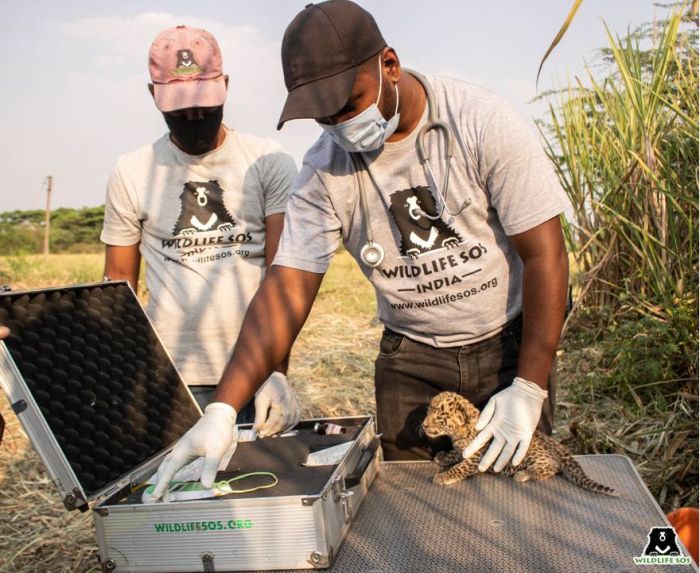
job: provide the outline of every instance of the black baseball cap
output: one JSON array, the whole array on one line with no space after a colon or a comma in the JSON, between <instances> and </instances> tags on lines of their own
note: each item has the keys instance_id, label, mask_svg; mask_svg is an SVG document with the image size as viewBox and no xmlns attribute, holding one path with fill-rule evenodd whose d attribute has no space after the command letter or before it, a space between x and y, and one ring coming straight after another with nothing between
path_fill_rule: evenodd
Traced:
<instances>
[{"instance_id":1,"label":"black baseball cap","mask_svg":"<svg viewBox=\"0 0 700 573\"><path fill-rule=\"evenodd\" d=\"M282 64L288 95L277 126L278 131L286 121L294 119L327 117L337 113L348 101L356 78L358 66L371 57L377 54L387 45L372 15L350 0L329 0L316 4L309 4L294 19L286 29L282 43Z\"/></svg>"}]
</instances>

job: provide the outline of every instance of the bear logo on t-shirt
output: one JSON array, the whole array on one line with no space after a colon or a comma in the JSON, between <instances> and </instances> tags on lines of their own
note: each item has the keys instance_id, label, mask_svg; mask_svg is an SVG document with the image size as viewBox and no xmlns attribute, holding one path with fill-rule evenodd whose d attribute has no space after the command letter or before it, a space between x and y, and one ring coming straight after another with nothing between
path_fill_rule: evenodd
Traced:
<instances>
[{"instance_id":1,"label":"bear logo on t-shirt","mask_svg":"<svg viewBox=\"0 0 700 573\"><path fill-rule=\"evenodd\" d=\"M220 186L217 180L211 180L207 182L191 181L186 182L180 195L181 206L180 213L173 230L173 236L185 235L211 231L217 229L221 231L231 230L237 223L234 218L225 207L223 200L224 191Z\"/></svg>"},{"instance_id":2,"label":"bear logo on t-shirt","mask_svg":"<svg viewBox=\"0 0 700 573\"><path fill-rule=\"evenodd\" d=\"M424 186L420 186L394 192L390 196L390 210L401 236L400 253L413 259L427 252L444 248L455 248L462 242L462 237L441 219L431 220L425 213L435 216L437 212L435 201L428 187Z\"/></svg>"}]
</instances>

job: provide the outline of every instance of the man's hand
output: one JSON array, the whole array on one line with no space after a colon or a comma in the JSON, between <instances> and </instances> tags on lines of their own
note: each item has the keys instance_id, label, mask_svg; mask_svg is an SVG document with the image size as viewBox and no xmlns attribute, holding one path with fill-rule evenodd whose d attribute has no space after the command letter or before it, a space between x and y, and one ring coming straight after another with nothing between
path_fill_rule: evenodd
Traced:
<instances>
[{"instance_id":1,"label":"man's hand","mask_svg":"<svg viewBox=\"0 0 700 573\"><path fill-rule=\"evenodd\" d=\"M220 402L214 402L206 406L204 414L197 422L178 442L170 453L163 461L158 470L156 487L153 494L153 501L161 498L176 472L185 465L199 457L204 457L205 461L201 476L201 484L206 490L211 488L222 459L226 453L237 446L236 410L230 405Z\"/></svg>"},{"instance_id":2,"label":"man's hand","mask_svg":"<svg viewBox=\"0 0 700 573\"><path fill-rule=\"evenodd\" d=\"M253 427L260 437L270 436L292 428L299 422L301 415L301 409L294 392L289 385L286 376L279 372L273 372L256 393L255 398L255 422Z\"/></svg>"},{"instance_id":3,"label":"man's hand","mask_svg":"<svg viewBox=\"0 0 700 573\"><path fill-rule=\"evenodd\" d=\"M517 376L511 386L495 394L489 401L483 410L475 427L480 432L470 445L463 451L463 457L468 458L478 451L493 437L492 444L482 457L478 467L479 471L484 472L496 461L493 470L499 473L512 458L512 465L517 466L525 457L540 417L543 403L549 393L535 384Z\"/></svg>"},{"instance_id":4,"label":"man's hand","mask_svg":"<svg viewBox=\"0 0 700 573\"><path fill-rule=\"evenodd\" d=\"M9 337L10 333L10 329L4 326L0 326L0 339L3 339Z\"/></svg>"}]
</instances>

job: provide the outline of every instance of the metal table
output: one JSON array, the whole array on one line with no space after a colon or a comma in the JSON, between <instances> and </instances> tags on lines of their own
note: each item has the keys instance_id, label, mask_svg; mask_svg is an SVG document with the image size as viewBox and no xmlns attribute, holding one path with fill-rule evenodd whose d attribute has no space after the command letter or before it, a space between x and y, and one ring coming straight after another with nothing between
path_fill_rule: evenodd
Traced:
<instances>
[{"instance_id":1,"label":"metal table","mask_svg":"<svg viewBox=\"0 0 700 573\"><path fill-rule=\"evenodd\" d=\"M668 526L668 522L628 458L616 455L589 455L576 457L592 478L616 489L622 497L615 498L582 490L559 476L547 481L520 483L508 478L485 474L448 486L436 486L430 480L437 468L431 462L394 462L384 463L347 536L329 573L443 573L466 572L520 573L577 572L585 573L680 572L698 571L696 565L636 565L632 559L642 555L650 529L655 526Z\"/></svg>"}]
</instances>

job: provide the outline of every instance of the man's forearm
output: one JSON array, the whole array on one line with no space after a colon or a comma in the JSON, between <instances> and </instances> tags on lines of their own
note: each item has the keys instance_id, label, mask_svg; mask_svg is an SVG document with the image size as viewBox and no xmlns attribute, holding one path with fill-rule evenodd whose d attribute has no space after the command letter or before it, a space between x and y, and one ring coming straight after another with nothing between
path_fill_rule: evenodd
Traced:
<instances>
[{"instance_id":1,"label":"man's forearm","mask_svg":"<svg viewBox=\"0 0 700 573\"><path fill-rule=\"evenodd\" d=\"M265 217L265 257L266 273L270 271L278 248L284 224L284 213L277 213ZM273 370L280 372L286 375L289 367L289 353L284 358Z\"/></svg>"},{"instance_id":2,"label":"man's forearm","mask_svg":"<svg viewBox=\"0 0 700 573\"><path fill-rule=\"evenodd\" d=\"M568 259L566 251L562 249L556 256L541 255L524 260L523 293L523 331L518 364L518 376L533 382L546 389L548 379L556 353L564 320L568 279Z\"/></svg>"},{"instance_id":3,"label":"man's forearm","mask_svg":"<svg viewBox=\"0 0 700 573\"><path fill-rule=\"evenodd\" d=\"M230 403L238 412L244 406L274 369L280 365L288 355L295 340L308 315L321 283L323 275L277 266L272 266L249 306L232 356L222 376L214 396L214 401Z\"/></svg>"},{"instance_id":4,"label":"man's forearm","mask_svg":"<svg viewBox=\"0 0 700 573\"><path fill-rule=\"evenodd\" d=\"M136 293L138 290L138 283L140 271L141 255L139 249L139 243L128 246L120 246L106 245L105 250L105 262L103 276L107 277L112 280L127 280Z\"/></svg>"}]
</instances>

